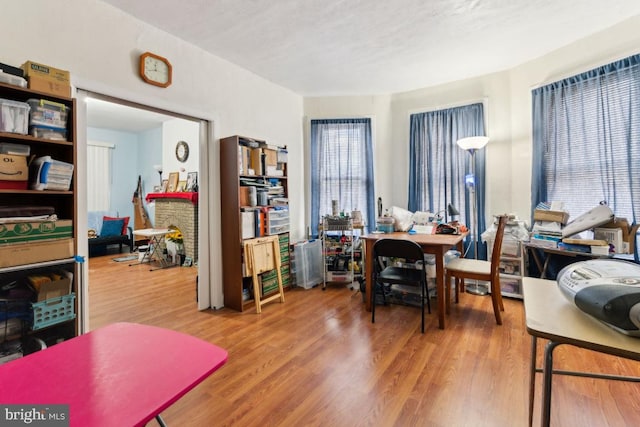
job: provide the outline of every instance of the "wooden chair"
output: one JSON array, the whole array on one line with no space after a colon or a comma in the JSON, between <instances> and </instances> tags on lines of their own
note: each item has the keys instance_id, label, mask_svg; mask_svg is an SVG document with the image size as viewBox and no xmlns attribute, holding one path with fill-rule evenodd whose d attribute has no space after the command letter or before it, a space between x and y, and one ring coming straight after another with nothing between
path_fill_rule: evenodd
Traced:
<instances>
[{"instance_id":1,"label":"wooden chair","mask_svg":"<svg viewBox=\"0 0 640 427\"><path fill-rule=\"evenodd\" d=\"M261 306L267 303L279 299L281 303L285 303L282 281L280 252L279 235L272 235L274 236L262 237L244 241L244 250L247 273L252 276L253 284L254 299L257 313L261 313ZM270 271L275 269L277 274L278 291L263 300L261 296L261 284L258 275L264 272Z\"/></svg>"},{"instance_id":2,"label":"wooden chair","mask_svg":"<svg viewBox=\"0 0 640 427\"><path fill-rule=\"evenodd\" d=\"M373 250L373 262L375 263L373 271L373 288L371 292L372 323L375 323L376 292L381 292L385 298L385 285L395 285L412 286L420 290L421 312L421 332L424 333L425 317L424 311L425 301L426 300L429 314L431 311L427 287L426 267L424 264L424 254L422 248L416 243L409 240L387 239L382 238L374 243ZM381 258L401 258L411 262L422 261L423 265L421 269L400 267L391 265L387 265L381 261Z\"/></svg>"},{"instance_id":3,"label":"wooden chair","mask_svg":"<svg viewBox=\"0 0 640 427\"><path fill-rule=\"evenodd\" d=\"M449 287L452 276L455 280L455 302L458 303L460 291L464 292L464 283L465 279L485 281L490 282L490 292L496 321L498 325L502 325L501 311L504 311L499 276L499 267L501 250L505 227L508 215L501 215L499 220L490 261L460 258L455 259L449 262L446 266L445 284L446 288L445 297L447 314L449 310L451 295Z\"/></svg>"}]
</instances>

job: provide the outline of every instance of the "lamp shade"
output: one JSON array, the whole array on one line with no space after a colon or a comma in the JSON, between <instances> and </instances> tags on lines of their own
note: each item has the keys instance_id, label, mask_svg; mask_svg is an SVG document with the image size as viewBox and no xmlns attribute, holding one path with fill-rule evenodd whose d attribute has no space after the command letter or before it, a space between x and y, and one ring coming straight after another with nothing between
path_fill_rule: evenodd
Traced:
<instances>
[{"instance_id":1,"label":"lamp shade","mask_svg":"<svg viewBox=\"0 0 640 427\"><path fill-rule=\"evenodd\" d=\"M449 216L461 215L460 214L460 213L456 207L450 203L449 203L447 207L447 212Z\"/></svg>"},{"instance_id":2,"label":"lamp shade","mask_svg":"<svg viewBox=\"0 0 640 427\"><path fill-rule=\"evenodd\" d=\"M474 136L472 137L468 137L457 140L457 145L461 148L465 150L475 150L483 148L488 142L489 138L485 136Z\"/></svg>"}]
</instances>

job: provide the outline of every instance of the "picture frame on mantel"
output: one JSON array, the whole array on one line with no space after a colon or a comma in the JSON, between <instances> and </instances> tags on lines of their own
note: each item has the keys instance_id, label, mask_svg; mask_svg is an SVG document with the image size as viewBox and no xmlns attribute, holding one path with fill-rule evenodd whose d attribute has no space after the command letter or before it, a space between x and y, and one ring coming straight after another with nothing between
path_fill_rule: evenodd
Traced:
<instances>
[{"instance_id":1,"label":"picture frame on mantel","mask_svg":"<svg viewBox=\"0 0 640 427\"><path fill-rule=\"evenodd\" d=\"M166 193L168 188L168 179L164 179L162 182L161 193Z\"/></svg>"},{"instance_id":2,"label":"picture frame on mantel","mask_svg":"<svg viewBox=\"0 0 640 427\"><path fill-rule=\"evenodd\" d=\"M197 178L198 172L189 172L187 175L186 190L184 191L191 192L197 192Z\"/></svg>"},{"instance_id":3,"label":"picture frame on mantel","mask_svg":"<svg viewBox=\"0 0 640 427\"><path fill-rule=\"evenodd\" d=\"M172 172L169 174L168 183L168 187L167 192L170 193L176 192L178 188L179 178L179 173L177 172Z\"/></svg>"}]
</instances>

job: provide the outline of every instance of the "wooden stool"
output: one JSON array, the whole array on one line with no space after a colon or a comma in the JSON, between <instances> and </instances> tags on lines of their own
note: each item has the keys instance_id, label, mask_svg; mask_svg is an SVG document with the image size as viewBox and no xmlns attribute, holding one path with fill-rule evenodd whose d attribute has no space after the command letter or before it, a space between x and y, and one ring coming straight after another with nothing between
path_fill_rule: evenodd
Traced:
<instances>
[{"instance_id":1,"label":"wooden stool","mask_svg":"<svg viewBox=\"0 0 640 427\"><path fill-rule=\"evenodd\" d=\"M279 238L277 235L262 237L244 241L244 250L247 273L251 275L253 280L254 298L257 313L261 313L261 306L279 298L281 303L285 302L282 282ZM278 292L262 300L261 295L260 283L258 279L258 274L276 269L278 285Z\"/></svg>"}]
</instances>

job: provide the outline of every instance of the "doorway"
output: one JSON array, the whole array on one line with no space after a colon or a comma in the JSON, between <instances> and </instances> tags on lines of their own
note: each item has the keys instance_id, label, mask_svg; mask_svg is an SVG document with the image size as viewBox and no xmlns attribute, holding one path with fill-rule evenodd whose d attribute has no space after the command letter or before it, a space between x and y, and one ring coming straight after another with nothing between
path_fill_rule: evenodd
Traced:
<instances>
[{"instance_id":1,"label":"doorway","mask_svg":"<svg viewBox=\"0 0 640 427\"><path fill-rule=\"evenodd\" d=\"M188 174L197 173L200 200L198 207L198 265L193 267L198 269L197 291L197 308L201 310L217 306L215 295L212 302L212 290L209 263L205 262L210 258L209 237L211 233L208 210L208 195L200 193L208 188L209 154L209 143L212 138L211 125L209 121L80 89L77 91L78 125L78 166L77 175L79 179L78 236L86 236L88 231L87 214L87 149L90 142L113 144L115 149L120 150L118 155L114 155L111 177L113 188L109 211L134 218L132 195L136 189L138 176L142 179L144 194L153 193L162 183L164 171L170 171L183 174L186 180ZM177 141L189 141L189 164L181 151L183 163L178 160L175 148ZM83 289L84 293L89 299L88 283L91 279L85 265ZM88 254L85 238L78 242L79 252ZM88 325L87 300L83 304L83 325ZM153 223L154 207L152 203L147 205L149 217ZM159 174L158 165L162 165L163 172ZM184 137L186 131L190 136Z\"/></svg>"}]
</instances>

